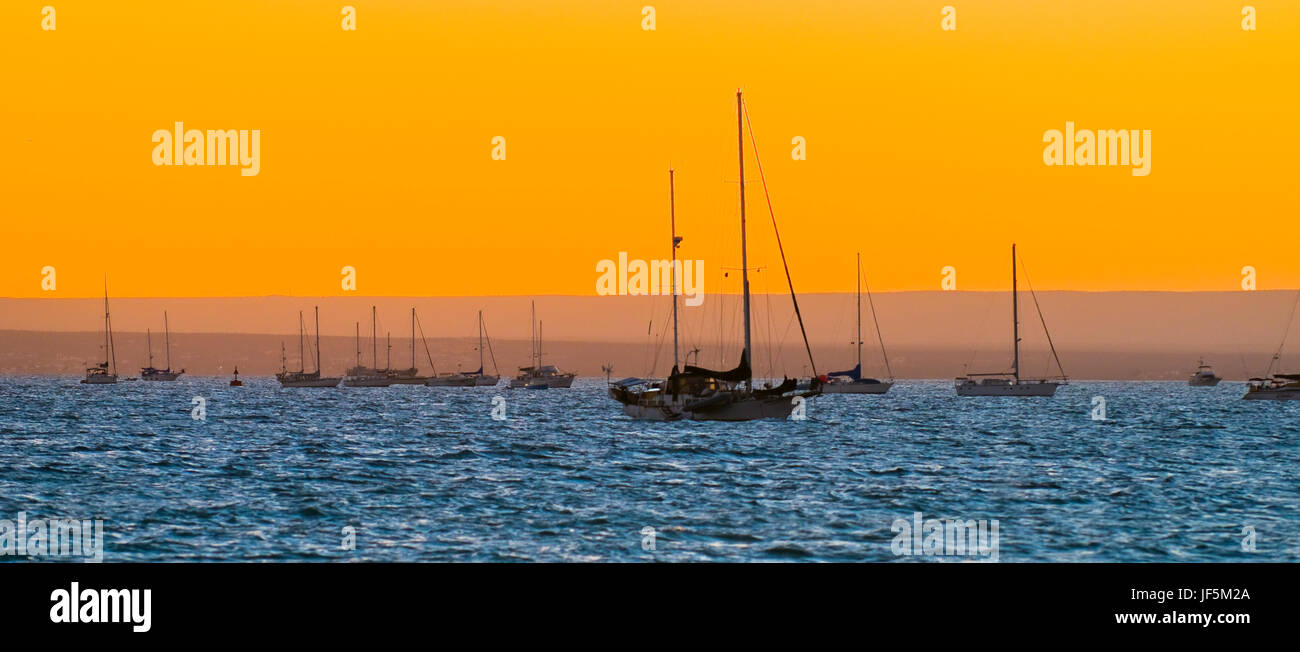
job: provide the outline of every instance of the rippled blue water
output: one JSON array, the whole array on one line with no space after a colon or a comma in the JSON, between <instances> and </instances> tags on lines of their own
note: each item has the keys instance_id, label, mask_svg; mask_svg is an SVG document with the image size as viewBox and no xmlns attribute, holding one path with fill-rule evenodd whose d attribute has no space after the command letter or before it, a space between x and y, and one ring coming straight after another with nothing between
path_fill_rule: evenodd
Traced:
<instances>
[{"instance_id":1,"label":"rippled blue water","mask_svg":"<svg viewBox=\"0 0 1300 652\"><path fill-rule=\"evenodd\" d=\"M1243 402L1240 382L1199 389L1176 383L1079 382L1063 388L1053 400L955 398L948 382L902 382L884 397L827 395L810 403L807 420L735 424L633 422L604 396L604 380L582 379L570 391L397 387L381 389L289 390L261 377L231 389L223 378L187 378L177 382L88 387L68 378L0 379L0 516L104 518L106 561L213 560L538 561L725 560L891 561L894 519L929 518L998 519L1001 561L1252 561L1300 559L1300 403ZM1093 396L1106 397L1107 421L1091 420ZM506 421L491 419L493 396L506 397ZM1242 551L1244 526L1255 528L1257 552ZM192 419L192 397L206 399L206 421ZM341 550L345 525L356 529L356 550ZM656 528L655 551L642 550L642 530Z\"/></svg>"}]
</instances>

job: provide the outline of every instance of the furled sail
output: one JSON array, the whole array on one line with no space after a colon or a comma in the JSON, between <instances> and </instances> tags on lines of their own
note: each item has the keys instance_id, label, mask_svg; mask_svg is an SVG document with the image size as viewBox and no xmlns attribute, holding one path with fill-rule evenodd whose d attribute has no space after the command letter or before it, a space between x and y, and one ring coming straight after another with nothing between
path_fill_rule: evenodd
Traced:
<instances>
[{"instance_id":1,"label":"furled sail","mask_svg":"<svg viewBox=\"0 0 1300 652\"><path fill-rule=\"evenodd\" d=\"M862 379L861 370L861 365L859 364L852 369L847 371L831 372L826 375L831 376L846 376L855 381Z\"/></svg>"},{"instance_id":2,"label":"furled sail","mask_svg":"<svg viewBox=\"0 0 1300 652\"><path fill-rule=\"evenodd\" d=\"M701 377L712 378L728 382L741 382L752 378L752 372L748 360L748 352L743 351L739 366L731 370L725 371L718 371L690 365L686 365L681 373L673 375L673 377Z\"/></svg>"}]
</instances>

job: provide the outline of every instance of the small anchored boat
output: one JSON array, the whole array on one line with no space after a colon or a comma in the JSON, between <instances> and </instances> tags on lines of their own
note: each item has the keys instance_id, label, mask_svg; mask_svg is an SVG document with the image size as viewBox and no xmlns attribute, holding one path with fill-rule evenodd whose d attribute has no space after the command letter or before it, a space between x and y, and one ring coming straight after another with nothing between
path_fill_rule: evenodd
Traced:
<instances>
[{"instance_id":1,"label":"small anchored boat","mask_svg":"<svg viewBox=\"0 0 1300 652\"><path fill-rule=\"evenodd\" d=\"M174 381L181 375L185 373L184 369L173 371L170 364L170 343L169 324L167 312L164 310L165 342L165 346L167 366L164 370L153 367L153 360L150 330L146 330L147 340L148 366L141 369L141 380L150 381Z\"/></svg>"},{"instance_id":2,"label":"small anchored boat","mask_svg":"<svg viewBox=\"0 0 1300 652\"><path fill-rule=\"evenodd\" d=\"M86 368L85 377L81 380L81 384L97 385L102 384L116 384L118 380L115 358L115 349L112 336L110 310L105 280L104 291L105 326L104 335L104 351L105 361L93 367Z\"/></svg>"},{"instance_id":3,"label":"small anchored boat","mask_svg":"<svg viewBox=\"0 0 1300 652\"><path fill-rule=\"evenodd\" d=\"M1249 379L1247 392L1242 398L1246 400L1300 400L1300 374L1278 373L1272 373L1274 366L1278 364L1292 323L1295 315L1297 304L1300 304L1300 290L1298 290L1281 342L1276 352L1271 358L1263 376Z\"/></svg>"},{"instance_id":4,"label":"small anchored boat","mask_svg":"<svg viewBox=\"0 0 1300 652\"><path fill-rule=\"evenodd\" d=\"M1018 293L1016 273L1017 263L1015 244L1012 244L1012 271L1013 357L1012 370L1008 372L978 373L956 378L954 383L957 396L1003 396L1026 397L1053 397L1058 386L1067 382L1041 312L1031 285L1030 290L1053 357L1062 373L1060 383L1050 379L1022 379L1020 373L1018 303Z\"/></svg>"},{"instance_id":5,"label":"small anchored boat","mask_svg":"<svg viewBox=\"0 0 1300 652\"><path fill-rule=\"evenodd\" d=\"M1222 379L1215 374L1211 366L1204 364L1203 360L1199 360L1197 371L1189 378L1188 382L1189 386L1200 387L1215 387Z\"/></svg>"},{"instance_id":6,"label":"small anchored boat","mask_svg":"<svg viewBox=\"0 0 1300 652\"><path fill-rule=\"evenodd\" d=\"M855 344L857 353L857 365L851 370L826 374L828 378L822 392L829 394L885 394L893 385L892 371L889 367L888 360L870 292L868 287L868 297L884 363L887 371L890 375L890 380L884 381L873 378L863 378L862 373L862 349L861 314L862 280L861 257L859 252L857 259L857 327Z\"/></svg>"},{"instance_id":7,"label":"small anchored boat","mask_svg":"<svg viewBox=\"0 0 1300 652\"><path fill-rule=\"evenodd\" d=\"M281 372L276 374L276 378L282 387L302 388L303 387L314 388L337 387L342 379L341 377L322 377L320 366L319 317L319 310L316 306L315 364L315 370L311 372L305 372L305 350L304 345L305 323L301 310L299 320L300 332L299 336L300 352L300 370L291 372L287 368L283 342L282 344L282 367Z\"/></svg>"}]
</instances>

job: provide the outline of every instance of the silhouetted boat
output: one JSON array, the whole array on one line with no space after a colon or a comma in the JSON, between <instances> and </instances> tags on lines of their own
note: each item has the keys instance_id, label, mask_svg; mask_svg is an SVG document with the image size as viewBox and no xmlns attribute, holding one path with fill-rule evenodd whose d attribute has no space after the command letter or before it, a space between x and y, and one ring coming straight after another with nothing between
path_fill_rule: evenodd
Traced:
<instances>
[{"instance_id":1,"label":"silhouetted boat","mask_svg":"<svg viewBox=\"0 0 1300 652\"><path fill-rule=\"evenodd\" d=\"M746 233L744 157L745 110L741 92L736 91L737 106L740 202L739 207L741 267L742 274L744 347L738 367L724 372L688 365L679 371L677 367L677 321L674 317L674 367L667 380L659 381L632 378L610 383L609 395L621 404L624 414L637 419L664 420L688 419L695 420L743 421L767 418L788 418L799 400L820 394L820 384L813 364L813 379L807 392L797 393L797 379L787 378L775 387L755 389L750 363L751 341L751 300L748 275ZM675 203L672 173L670 169L670 207L674 272L676 267ZM786 273L794 309L811 363L812 357L787 265ZM671 295L675 315L677 303L674 273L674 287ZM776 238L783 262L785 258L777 230ZM755 154L761 177L763 167Z\"/></svg>"},{"instance_id":2,"label":"silhouetted boat","mask_svg":"<svg viewBox=\"0 0 1300 652\"><path fill-rule=\"evenodd\" d=\"M105 361L93 367L86 368L82 384L114 384L118 382L115 359L115 349L112 336L108 296L105 282L104 286L105 334L104 349Z\"/></svg>"},{"instance_id":3,"label":"silhouetted boat","mask_svg":"<svg viewBox=\"0 0 1300 652\"><path fill-rule=\"evenodd\" d=\"M165 346L167 366L164 370L153 367L153 361L150 332L147 328L148 366L141 369L141 379L147 381L174 381L186 370L172 371L170 364L170 346L168 313L164 311L165 337Z\"/></svg>"},{"instance_id":4,"label":"silhouetted boat","mask_svg":"<svg viewBox=\"0 0 1300 652\"><path fill-rule=\"evenodd\" d=\"M1065 377L1041 312L1031 286L1030 290L1047 338L1053 357L1062 373L1062 382L1057 382L1047 379L1021 379L1019 363L1018 304L1018 292L1016 274L1017 261L1015 244L1012 244L1013 364L1011 372L1004 372L969 374L955 379L955 388L958 396L1004 396L1027 397L1050 397L1054 395L1059 385L1065 383Z\"/></svg>"},{"instance_id":5,"label":"silhouetted boat","mask_svg":"<svg viewBox=\"0 0 1300 652\"><path fill-rule=\"evenodd\" d=\"M861 303L862 275L860 252L857 257L857 290L856 294L857 322L856 340L857 364L852 370L827 373L828 379L823 388L823 393L868 394L884 394L893 386L892 372L889 368L888 360L874 309L874 303L870 298L870 292L868 287L868 296L886 370L890 372L890 381L862 377L862 360Z\"/></svg>"},{"instance_id":6,"label":"silhouetted boat","mask_svg":"<svg viewBox=\"0 0 1300 652\"><path fill-rule=\"evenodd\" d=\"M1188 385L1198 387L1212 387L1217 385L1222 380L1213 371L1211 366L1204 364L1202 360L1198 362L1198 370L1189 378Z\"/></svg>"},{"instance_id":7,"label":"silhouetted boat","mask_svg":"<svg viewBox=\"0 0 1300 652\"><path fill-rule=\"evenodd\" d=\"M417 320L416 311L414 306L411 310L411 339L410 343L411 353L411 368L391 371L392 384L401 385L425 385L430 376L421 376L415 362L415 339L417 327ZM420 336L428 357L431 369L433 367L426 341L420 328Z\"/></svg>"},{"instance_id":8,"label":"silhouetted boat","mask_svg":"<svg viewBox=\"0 0 1300 652\"><path fill-rule=\"evenodd\" d=\"M300 369L296 371L287 371L283 343L282 344L282 370L276 376L282 387L338 387L341 377L322 377L320 367L319 322L319 310L316 306L315 365L316 369L312 372L305 372L305 361L304 338L305 324L300 310Z\"/></svg>"},{"instance_id":9,"label":"silhouetted boat","mask_svg":"<svg viewBox=\"0 0 1300 652\"><path fill-rule=\"evenodd\" d=\"M518 368L520 373L509 382L509 388L522 388L541 389L543 384L548 388L570 388L577 374L561 372L555 365L542 365L543 352L542 345L542 325L536 319L534 302L531 309L533 325L532 342L532 365Z\"/></svg>"},{"instance_id":10,"label":"silhouetted boat","mask_svg":"<svg viewBox=\"0 0 1300 652\"><path fill-rule=\"evenodd\" d=\"M359 334L359 322L357 323L356 340L356 348L357 364L352 368L348 369L343 380L343 387L387 387L393 384L393 375L388 368L382 369L377 369L377 315L375 306L372 306L372 367L365 367L361 365L361 356ZM391 345L388 352L391 361Z\"/></svg>"},{"instance_id":11,"label":"silhouetted boat","mask_svg":"<svg viewBox=\"0 0 1300 652\"><path fill-rule=\"evenodd\" d=\"M1292 323L1295 315L1297 304L1300 304L1300 290L1297 294L1280 344L1276 352L1271 358L1268 366L1263 376L1249 379L1247 393L1242 397L1246 400L1300 400L1300 374L1272 373L1272 369L1279 361Z\"/></svg>"}]
</instances>

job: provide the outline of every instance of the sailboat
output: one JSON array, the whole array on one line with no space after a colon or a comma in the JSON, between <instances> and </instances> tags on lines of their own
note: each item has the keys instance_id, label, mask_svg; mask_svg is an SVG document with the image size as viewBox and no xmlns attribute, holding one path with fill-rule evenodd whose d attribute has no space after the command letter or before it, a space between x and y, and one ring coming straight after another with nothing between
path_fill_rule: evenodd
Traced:
<instances>
[{"instance_id":1,"label":"sailboat","mask_svg":"<svg viewBox=\"0 0 1300 652\"><path fill-rule=\"evenodd\" d=\"M107 291L105 282L104 288L105 334L104 349L105 361L93 367L86 368L85 376L80 384L115 384L118 380L115 359L115 349L112 337L110 312Z\"/></svg>"},{"instance_id":2,"label":"sailboat","mask_svg":"<svg viewBox=\"0 0 1300 652\"><path fill-rule=\"evenodd\" d=\"M542 323L536 320L535 301L531 306L531 312L533 325L532 342L532 364L524 367L519 367L519 374L509 382L508 388L546 389L555 388L570 388L577 374L561 372L556 366L542 364L543 355L542 342Z\"/></svg>"},{"instance_id":3,"label":"sailboat","mask_svg":"<svg viewBox=\"0 0 1300 652\"><path fill-rule=\"evenodd\" d=\"M446 387L480 387L497 385L500 379L499 372L497 368L494 353L490 355L494 366L494 374L484 374L484 365L483 346L486 333L486 329L481 309L478 314L479 339L478 348L480 363L479 367L476 371L449 373L429 378L427 384L431 386ZM549 389L549 382L540 379L538 383L546 382ZM488 347L491 352L490 338L488 338Z\"/></svg>"},{"instance_id":4,"label":"sailboat","mask_svg":"<svg viewBox=\"0 0 1300 652\"><path fill-rule=\"evenodd\" d=\"M1279 361L1296 312L1296 307L1300 302L1300 291L1299 289L1291 310L1291 314L1278 349L1272 357L1263 376L1249 379L1247 393L1242 397L1246 400L1300 400L1300 374L1272 373L1272 369Z\"/></svg>"},{"instance_id":5,"label":"sailboat","mask_svg":"<svg viewBox=\"0 0 1300 652\"><path fill-rule=\"evenodd\" d=\"M826 393L867 394L884 394L893 386L892 372L889 368L888 360L874 309L874 303L870 297L870 292L868 287L868 296L886 370L890 373L890 380L882 382L876 378L862 378L862 360L861 301L862 279L861 259L860 252L857 256L857 338L854 343L857 350L857 365L851 370L826 374L829 379L822 390Z\"/></svg>"},{"instance_id":6,"label":"sailboat","mask_svg":"<svg viewBox=\"0 0 1300 652\"><path fill-rule=\"evenodd\" d=\"M789 417L799 399L817 396L821 391L814 364L812 381L807 392L797 392L797 379L787 378L775 387L756 389L750 364L751 350L751 301L747 261L744 158L744 136L747 117L741 91L736 92L738 126L740 198L739 204L744 333L744 345L738 366L728 371L716 371L689 365L678 371L678 336L676 282L675 275L672 295L674 320L674 367L668 378L658 382L629 378L610 384L609 395L622 405L624 414L637 419L660 420L688 419L693 420L742 421ZM680 241L675 232L675 195L673 173L670 169L670 209L672 234L673 268L676 269L676 249ZM785 269L795 313L812 363L812 357L787 264ZM778 231L776 237L784 265L785 259ZM761 177L762 169L755 146L755 155Z\"/></svg>"},{"instance_id":7,"label":"sailboat","mask_svg":"<svg viewBox=\"0 0 1300 652\"><path fill-rule=\"evenodd\" d=\"M170 348L169 325L167 314L164 310L165 338L165 344L167 365L166 369L158 369L153 366L153 361L150 332L147 328L148 366L141 369L141 379L147 381L174 381L186 370L172 371L170 364Z\"/></svg>"},{"instance_id":8,"label":"sailboat","mask_svg":"<svg viewBox=\"0 0 1300 652\"><path fill-rule=\"evenodd\" d=\"M478 370L470 374L475 380L475 386L481 387L486 386L495 386L499 383L500 377L500 373L493 353L491 347L490 337L487 332L481 309L478 313L479 339L478 349L480 360L480 364ZM486 340L490 356L494 366L494 374L484 374L484 368L483 347Z\"/></svg>"},{"instance_id":9,"label":"sailboat","mask_svg":"<svg viewBox=\"0 0 1300 652\"><path fill-rule=\"evenodd\" d=\"M304 334L305 330L305 324L301 310L299 320L300 332L299 336L300 352L300 369L296 371L287 371L283 342L282 346L282 370L276 376L282 387L338 387L341 377L322 377L320 366L319 310L317 306L315 312L316 331L315 342L315 370L311 372L305 372Z\"/></svg>"},{"instance_id":10,"label":"sailboat","mask_svg":"<svg viewBox=\"0 0 1300 652\"><path fill-rule=\"evenodd\" d=\"M1030 290L1047 338L1048 343L1058 368L1062 371L1061 382L1045 379L1024 379L1020 377L1019 350L1018 291L1016 273L1017 263L1015 243L1012 247L1013 366L1010 373L1002 372L969 374L955 379L955 388L958 396L1005 396L1028 397L1050 397L1054 395L1059 385L1064 384L1066 380L1041 312L1031 286Z\"/></svg>"},{"instance_id":11,"label":"sailboat","mask_svg":"<svg viewBox=\"0 0 1300 652\"><path fill-rule=\"evenodd\" d=\"M1190 377L1188 382L1189 386L1200 387L1215 387L1222 379L1215 374L1211 366L1205 365L1203 360L1199 360L1197 371Z\"/></svg>"},{"instance_id":12,"label":"sailboat","mask_svg":"<svg viewBox=\"0 0 1300 652\"><path fill-rule=\"evenodd\" d=\"M377 314L375 306L372 306L372 367L365 367L361 365L361 358L359 332L359 321L357 325L357 365L347 371L342 383L346 387L387 387L393 384L393 376L388 368L382 369L377 369ZM388 352L391 360L391 345Z\"/></svg>"},{"instance_id":13,"label":"sailboat","mask_svg":"<svg viewBox=\"0 0 1300 652\"><path fill-rule=\"evenodd\" d=\"M399 385L425 385L429 377L419 375L419 370L416 366L415 359L416 311L414 306L411 310L411 339L410 343L411 353L411 365L408 369L392 371L392 383ZM427 341L424 340L421 328L421 338L424 343L426 354L428 354ZM429 363L432 369L431 358Z\"/></svg>"}]
</instances>

